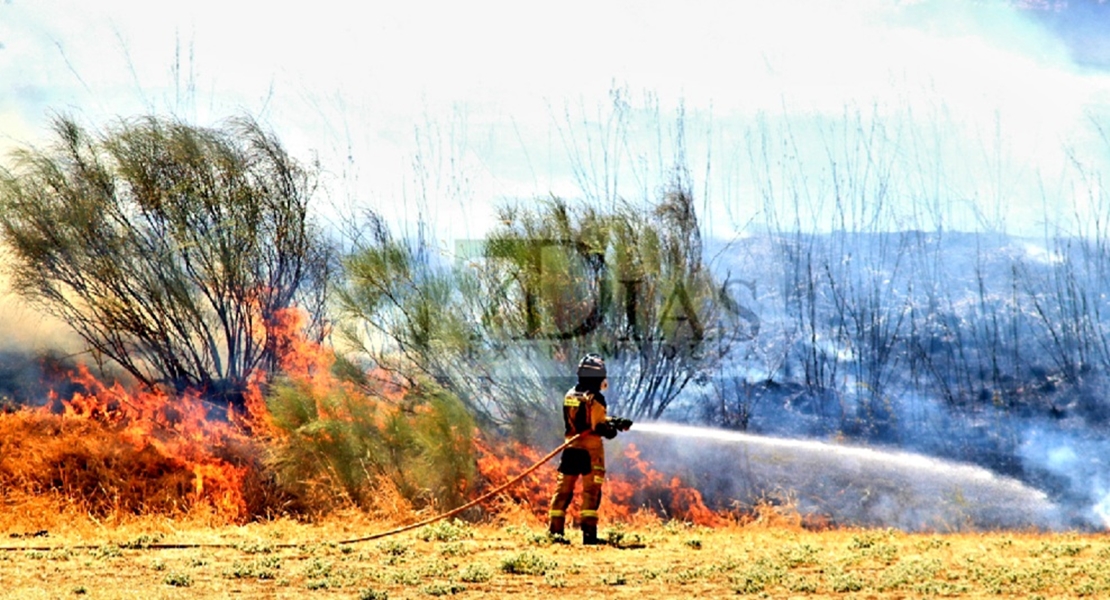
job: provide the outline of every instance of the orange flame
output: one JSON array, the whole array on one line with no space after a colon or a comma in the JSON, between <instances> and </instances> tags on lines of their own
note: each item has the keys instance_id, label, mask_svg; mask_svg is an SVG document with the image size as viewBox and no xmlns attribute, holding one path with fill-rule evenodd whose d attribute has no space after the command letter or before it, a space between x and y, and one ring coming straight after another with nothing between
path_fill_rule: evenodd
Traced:
<instances>
[{"instance_id":1,"label":"orange flame","mask_svg":"<svg viewBox=\"0 0 1110 600\"><path fill-rule=\"evenodd\" d=\"M267 324L266 335L275 348L280 372L291 380L308 386L313 392L311 396L317 399L316 412L323 419L351 420L351 415L342 413L342 407L322 405L319 400L327 396L329 392L340 387L353 388L353 384L341 381L331 372L335 361L335 353L322 344L307 338L304 334L308 316L304 310L296 308L278 310ZM386 400L395 405L399 404L407 391L407 386L396 376L382 369L375 369L366 375L373 385L372 395L376 398ZM248 388L246 400L251 425L265 427L268 416L262 385L270 375L260 370L254 373L254 377Z\"/></svg>"},{"instance_id":2,"label":"orange flame","mask_svg":"<svg viewBox=\"0 0 1110 600\"><path fill-rule=\"evenodd\" d=\"M197 393L187 393L175 399L158 390L128 391L119 383L108 386L98 380L81 364L72 379L88 391L75 393L70 399L62 401L64 420L94 420L116 431L120 440L140 451L153 450L157 456L167 458L180 469L194 474L191 503L208 505L219 516L232 521L241 521L249 517L248 504L243 492L243 482L249 468L235 465L214 454L212 450L227 446L228 441L247 443L242 433L229 423L208 420L206 407Z\"/></svg>"},{"instance_id":3,"label":"orange flame","mask_svg":"<svg viewBox=\"0 0 1110 600\"><path fill-rule=\"evenodd\" d=\"M241 522L260 515L259 486L263 445L283 435L282 430L273 425L263 393L269 374L255 372L246 395L247 413L229 421L211 420L199 391L172 396L158 390L128 390L118 383L107 385L97 380L84 366L72 378L86 390L59 402L63 409L62 417L45 416L85 426L94 424L107 432L103 437L131 447L133 457L149 456L158 469L172 468L181 494L181 509L202 508L228 522ZM725 516L708 508L699 492L675 477L665 476L646 462L631 443L616 460L612 460L603 493L602 510L606 518L625 522L645 513L711 526L719 524ZM335 359L331 350L304 337L306 314L299 310L284 310L266 324L265 339L277 350L278 366L284 375L300 385L310 386L320 418L352 421L348 403L323 401L340 386L354 386L335 377L331 368ZM479 474L489 490L508 481L543 457L541 451L523 444L478 438L474 439ZM538 517L545 518L556 477L555 465L548 463L486 505L487 510L496 511L524 507ZM385 419L402 409L409 386L390 372L380 370L369 373L370 389L362 389L357 397L382 405L375 418ZM457 490L467 490L468 481L459 481ZM403 410L420 411L427 408L409 406ZM136 506L145 506L140 498Z\"/></svg>"},{"instance_id":4,"label":"orange flame","mask_svg":"<svg viewBox=\"0 0 1110 600\"><path fill-rule=\"evenodd\" d=\"M648 512L664 518L671 518L707 526L719 526L726 517L706 506L699 491L686 485L677 477L668 477L654 469L640 454L634 444L627 444L621 458L611 462L604 487L601 509L604 516L615 521L630 521L639 513ZM538 461L543 455L533 448L515 442L499 443L479 439L476 443L479 456L478 469L489 490L502 485ZM536 517L545 518L554 488L557 472L554 464L550 463L533 472L488 505L488 510L499 511L509 506L526 506ZM617 463L622 463L619 473L614 473L612 468ZM571 517L577 515L577 509L571 506Z\"/></svg>"},{"instance_id":5,"label":"orange flame","mask_svg":"<svg viewBox=\"0 0 1110 600\"><path fill-rule=\"evenodd\" d=\"M260 425L269 421L261 389L266 373L255 373L247 394L248 415L234 415L230 422L208 418L208 409L199 391L188 391L174 397L160 390L129 390L119 383L108 385L97 380L83 364L70 377L85 390L62 400L51 392L52 405L62 407L62 422L98 424L102 432L101 441L112 440L130 447L129 460L148 461L151 466L130 471L132 477L144 474L179 482L166 492L171 497L176 488L184 496L170 502L185 511L203 507L212 517L229 522L242 522L255 516L259 510L258 487L250 478L258 479L262 449L251 428L242 425ZM302 333L306 319L303 310L281 310L263 334L276 345L281 367L294 376L318 386L334 385L330 378L331 355L318 344L310 343ZM113 500L129 510L144 510L148 504L141 498ZM40 410L41 419L51 418L49 407ZM182 473L180 477L165 473L167 469ZM105 469L100 476L111 476L110 469ZM154 508L159 511L167 505L163 502ZM188 488L179 488L185 481Z\"/></svg>"}]
</instances>

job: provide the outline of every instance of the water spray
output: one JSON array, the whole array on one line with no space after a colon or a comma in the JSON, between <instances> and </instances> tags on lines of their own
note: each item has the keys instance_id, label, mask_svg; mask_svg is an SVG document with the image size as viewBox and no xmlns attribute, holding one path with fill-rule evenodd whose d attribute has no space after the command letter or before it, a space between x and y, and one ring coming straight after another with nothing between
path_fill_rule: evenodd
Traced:
<instances>
[{"instance_id":1,"label":"water spray","mask_svg":"<svg viewBox=\"0 0 1110 600\"><path fill-rule=\"evenodd\" d=\"M908 531L952 531L994 529L1060 529L1066 526L1061 510L1044 492L977 466L947 461L917 454L807 440L771 437L726 430L661 423L637 423L627 438L636 441L642 457L662 471L681 476L686 483L700 490L708 503L724 507L736 502L753 504L776 496L792 499L800 512L830 517L834 523L897 528Z\"/></svg>"}]
</instances>

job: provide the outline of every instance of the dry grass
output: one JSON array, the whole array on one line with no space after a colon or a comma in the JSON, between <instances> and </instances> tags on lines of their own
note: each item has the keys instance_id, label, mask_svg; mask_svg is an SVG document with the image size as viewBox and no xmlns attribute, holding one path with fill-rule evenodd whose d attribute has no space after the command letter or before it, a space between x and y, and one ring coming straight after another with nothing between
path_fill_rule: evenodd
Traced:
<instances>
[{"instance_id":1,"label":"dry grass","mask_svg":"<svg viewBox=\"0 0 1110 600\"><path fill-rule=\"evenodd\" d=\"M0 546L0 598L279 598L324 597L374 599L449 596L546 598L570 593L641 598L735 597L769 598L800 597L907 598L938 597L1107 597L1110 593L1110 540L1097 535L1017 533L926 535L884 530L830 529L786 509L764 506L743 517L713 515L714 528L661 521L650 513L630 513L647 490L670 500L671 513L697 519L701 500L644 465L638 479L608 482L604 518L622 521L601 531L612 544L600 547L551 545L535 512L543 512L551 479L540 476L526 485L522 500L506 496L486 513L501 520L478 526L449 522L372 542L338 544L427 516L384 480L374 486L373 503L358 512L291 511L307 521L286 518L245 523L264 514L245 500L274 498L244 476L219 478L221 466L233 475L258 471L244 467L255 446L236 443L238 436L197 437L186 435L189 419L155 420L175 435L162 438L144 429L133 435L126 421L85 419L24 412L0 418ZM503 458L484 473L518 473L522 466ZM150 548L150 544L219 544L218 548ZM228 503L222 491L238 491L244 503Z\"/></svg>"},{"instance_id":2,"label":"dry grass","mask_svg":"<svg viewBox=\"0 0 1110 600\"><path fill-rule=\"evenodd\" d=\"M104 519L124 514L154 514L180 516L206 509L221 513L221 520L242 522L257 516L280 513L290 502L261 472L259 457L262 451L259 444L226 425L211 426L196 418L169 423L108 415L88 416L55 415L43 410L24 409L11 414L0 414L0 503L27 503L33 508L46 502ZM175 411L176 407L159 399L158 408L165 412Z\"/></svg>"},{"instance_id":3,"label":"dry grass","mask_svg":"<svg viewBox=\"0 0 1110 600\"><path fill-rule=\"evenodd\" d=\"M312 524L283 520L239 526L210 527L202 519L128 518L109 523L76 517L54 520L44 513L6 522L4 546L22 549L0 551L0 598L303 598L424 598L437 596L546 598L574 594L645 598L731 597L773 598L1072 597L1105 597L1110 590L1110 540L1098 535L999 532L979 534L908 534L890 530L804 530L792 518L772 515L747 523L705 528L641 518L634 524L602 527L614 545L595 547L549 545L541 523L523 511L515 515L516 522L475 526L459 522L443 523L382 540L342 545L334 542L392 528L395 523L373 521L356 512ZM149 543L228 543L232 548L161 550L140 548ZM45 528L48 536L26 537Z\"/></svg>"}]
</instances>

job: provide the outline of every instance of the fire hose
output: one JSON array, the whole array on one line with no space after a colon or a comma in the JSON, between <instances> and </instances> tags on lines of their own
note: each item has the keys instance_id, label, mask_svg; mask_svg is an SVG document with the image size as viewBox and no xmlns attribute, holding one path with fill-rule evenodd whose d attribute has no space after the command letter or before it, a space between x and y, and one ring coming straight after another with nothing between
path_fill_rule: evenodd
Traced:
<instances>
[{"instance_id":1,"label":"fire hose","mask_svg":"<svg viewBox=\"0 0 1110 600\"><path fill-rule=\"evenodd\" d=\"M412 530L459 514L502 492L512 486L547 462L583 435L585 433L580 433L568 439L558 447L512 479L498 487L467 503L454 509L419 522L407 525L390 530L362 537L338 541L337 544L349 544L363 542L390 536Z\"/></svg>"},{"instance_id":2,"label":"fire hose","mask_svg":"<svg viewBox=\"0 0 1110 600\"><path fill-rule=\"evenodd\" d=\"M364 542L391 536L416 529L459 514L487 500L514 485L554 457L585 433L581 433L566 439L566 441L509 481L465 504L451 510L417 522L370 535L333 542L336 546ZM241 544L225 543L144 543L125 546L129 549L181 549L238 548ZM42 546L0 546L0 551L41 551L62 550L62 547ZM64 546L68 549L96 549L103 545L86 545ZM275 548L293 548L302 545L295 543L282 543L269 546ZM632 422L627 421L629 427ZM622 425L625 420L620 420Z\"/></svg>"}]
</instances>

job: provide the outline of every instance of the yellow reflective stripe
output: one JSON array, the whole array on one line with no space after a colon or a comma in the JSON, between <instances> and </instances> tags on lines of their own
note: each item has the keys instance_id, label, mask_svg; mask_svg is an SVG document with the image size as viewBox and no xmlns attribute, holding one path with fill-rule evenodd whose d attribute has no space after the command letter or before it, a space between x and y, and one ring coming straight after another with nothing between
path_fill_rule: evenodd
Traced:
<instances>
[{"instance_id":1,"label":"yellow reflective stripe","mask_svg":"<svg viewBox=\"0 0 1110 600\"><path fill-rule=\"evenodd\" d=\"M571 407L579 407L581 403L578 399L572 396L566 396L564 402L564 406Z\"/></svg>"},{"instance_id":2,"label":"yellow reflective stripe","mask_svg":"<svg viewBox=\"0 0 1110 600\"><path fill-rule=\"evenodd\" d=\"M588 517L598 517L598 510L581 510L580 513L581 517L585 518Z\"/></svg>"},{"instance_id":3,"label":"yellow reflective stripe","mask_svg":"<svg viewBox=\"0 0 1110 600\"><path fill-rule=\"evenodd\" d=\"M600 484L604 483L604 476L602 475L595 475L594 480L595 483Z\"/></svg>"},{"instance_id":4,"label":"yellow reflective stripe","mask_svg":"<svg viewBox=\"0 0 1110 600\"><path fill-rule=\"evenodd\" d=\"M605 471L605 467L603 466L597 465L593 465L592 469L596 471Z\"/></svg>"},{"instance_id":5,"label":"yellow reflective stripe","mask_svg":"<svg viewBox=\"0 0 1110 600\"><path fill-rule=\"evenodd\" d=\"M563 510L550 510L549 512L549 516L552 517L561 517L565 516L565 511Z\"/></svg>"}]
</instances>

